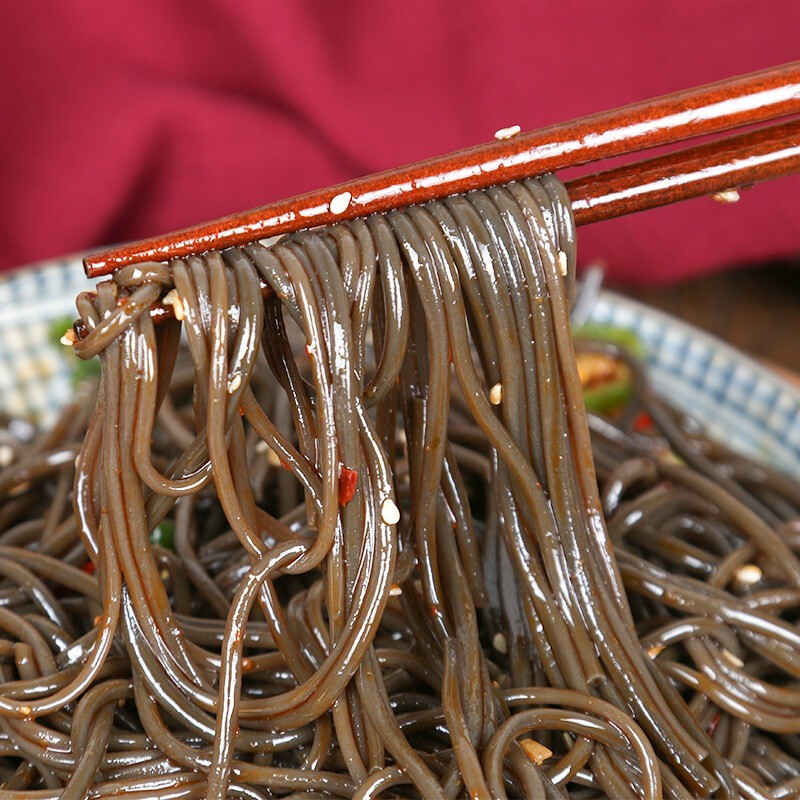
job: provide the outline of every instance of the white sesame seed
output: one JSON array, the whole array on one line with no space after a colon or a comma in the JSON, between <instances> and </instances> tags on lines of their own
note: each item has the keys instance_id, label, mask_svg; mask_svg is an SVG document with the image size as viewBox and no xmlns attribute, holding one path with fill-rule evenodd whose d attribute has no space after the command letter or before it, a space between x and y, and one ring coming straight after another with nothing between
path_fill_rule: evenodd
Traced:
<instances>
[{"instance_id":1,"label":"white sesame seed","mask_svg":"<svg viewBox=\"0 0 800 800\"><path fill-rule=\"evenodd\" d=\"M734 188L716 192L712 195L713 199L721 203L734 203L740 201L740 192Z\"/></svg>"},{"instance_id":2,"label":"white sesame seed","mask_svg":"<svg viewBox=\"0 0 800 800\"><path fill-rule=\"evenodd\" d=\"M335 196L330 202L329 207L330 213L335 214L340 214L347 210L352 199L351 193L346 191Z\"/></svg>"},{"instance_id":3,"label":"white sesame seed","mask_svg":"<svg viewBox=\"0 0 800 800\"><path fill-rule=\"evenodd\" d=\"M0 445L0 468L3 468L12 463L15 451L11 445L5 444Z\"/></svg>"},{"instance_id":4,"label":"white sesame seed","mask_svg":"<svg viewBox=\"0 0 800 800\"><path fill-rule=\"evenodd\" d=\"M402 589L399 585L395 583L390 587L389 592L389 596L398 596L402 594Z\"/></svg>"},{"instance_id":5,"label":"white sesame seed","mask_svg":"<svg viewBox=\"0 0 800 800\"><path fill-rule=\"evenodd\" d=\"M557 260L560 273L563 277L566 277L568 273L568 264L567 255L563 250L559 250L557 254Z\"/></svg>"},{"instance_id":6,"label":"white sesame seed","mask_svg":"<svg viewBox=\"0 0 800 800\"><path fill-rule=\"evenodd\" d=\"M494 135L494 138L500 140L508 139L513 137L520 133L521 129L520 125L513 125L508 127L497 130Z\"/></svg>"},{"instance_id":7,"label":"white sesame seed","mask_svg":"<svg viewBox=\"0 0 800 800\"><path fill-rule=\"evenodd\" d=\"M733 666L739 668L744 667L744 662L733 653L726 649L722 649L722 657L727 661Z\"/></svg>"},{"instance_id":8,"label":"white sesame seed","mask_svg":"<svg viewBox=\"0 0 800 800\"><path fill-rule=\"evenodd\" d=\"M735 577L741 582L749 586L757 583L763 578L763 571L755 564L750 563L741 566L736 570Z\"/></svg>"},{"instance_id":9,"label":"white sesame seed","mask_svg":"<svg viewBox=\"0 0 800 800\"><path fill-rule=\"evenodd\" d=\"M502 401L502 383L495 383L491 388L489 394L489 400L492 405L499 405Z\"/></svg>"},{"instance_id":10,"label":"white sesame seed","mask_svg":"<svg viewBox=\"0 0 800 800\"><path fill-rule=\"evenodd\" d=\"M70 347L74 345L77 339L74 329L70 326L65 332L60 339L60 343L65 346L69 346Z\"/></svg>"},{"instance_id":11,"label":"white sesame seed","mask_svg":"<svg viewBox=\"0 0 800 800\"><path fill-rule=\"evenodd\" d=\"M494 636L492 640L492 645L494 649L498 652L505 655L508 651L508 646L507 641L505 635L501 632L497 632Z\"/></svg>"},{"instance_id":12,"label":"white sesame seed","mask_svg":"<svg viewBox=\"0 0 800 800\"><path fill-rule=\"evenodd\" d=\"M229 394L234 393L240 386L242 382L241 374L237 372L229 379L227 386L227 390Z\"/></svg>"},{"instance_id":13,"label":"white sesame seed","mask_svg":"<svg viewBox=\"0 0 800 800\"><path fill-rule=\"evenodd\" d=\"M660 645L655 645L651 647L646 651L649 658L654 659L665 649L665 645L659 644Z\"/></svg>"},{"instance_id":14,"label":"white sesame seed","mask_svg":"<svg viewBox=\"0 0 800 800\"><path fill-rule=\"evenodd\" d=\"M172 305L173 307L174 315L176 320L181 321L184 317L184 310L181 298L176 289L172 289L165 296L162 301L163 305Z\"/></svg>"},{"instance_id":15,"label":"white sesame seed","mask_svg":"<svg viewBox=\"0 0 800 800\"><path fill-rule=\"evenodd\" d=\"M380 512L382 521L388 525L396 525L400 519L400 510L391 498L386 498L382 503Z\"/></svg>"}]
</instances>

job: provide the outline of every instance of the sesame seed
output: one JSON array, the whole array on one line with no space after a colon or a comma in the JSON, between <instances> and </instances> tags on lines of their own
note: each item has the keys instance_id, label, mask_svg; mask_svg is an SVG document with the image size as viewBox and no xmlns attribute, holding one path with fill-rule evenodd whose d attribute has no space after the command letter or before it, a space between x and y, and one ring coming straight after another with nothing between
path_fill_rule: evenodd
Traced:
<instances>
[{"instance_id":1,"label":"sesame seed","mask_svg":"<svg viewBox=\"0 0 800 800\"><path fill-rule=\"evenodd\" d=\"M510 139L520 133L521 129L520 125L513 125L508 127L497 130L494 135L494 138L498 140Z\"/></svg>"},{"instance_id":2,"label":"sesame seed","mask_svg":"<svg viewBox=\"0 0 800 800\"><path fill-rule=\"evenodd\" d=\"M566 277L568 273L568 264L567 255L563 250L559 250L557 254L557 260L560 273L563 277Z\"/></svg>"},{"instance_id":3,"label":"sesame seed","mask_svg":"<svg viewBox=\"0 0 800 800\"><path fill-rule=\"evenodd\" d=\"M389 592L389 596L398 596L402 594L402 588L396 583L390 587Z\"/></svg>"},{"instance_id":4,"label":"sesame seed","mask_svg":"<svg viewBox=\"0 0 800 800\"><path fill-rule=\"evenodd\" d=\"M499 632L494 635L492 641L492 645L494 649L498 652L502 654L507 654L508 650L508 645L507 640L504 634Z\"/></svg>"},{"instance_id":5,"label":"sesame seed","mask_svg":"<svg viewBox=\"0 0 800 800\"><path fill-rule=\"evenodd\" d=\"M32 714L32 708L28 706L20 706L19 709L20 713L26 717L30 717Z\"/></svg>"},{"instance_id":6,"label":"sesame seed","mask_svg":"<svg viewBox=\"0 0 800 800\"><path fill-rule=\"evenodd\" d=\"M381 505L381 518L384 523L388 525L396 525L400 519L400 510L391 498L386 498Z\"/></svg>"},{"instance_id":7,"label":"sesame seed","mask_svg":"<svg viewBox=\"0 0 800 800\"><path fill-rule=\"evenodd\" d=\"M60 343L65 346L73 346L77 340L77 337L73 328L69 327L65 332L60 339Z\"/></svg>"},{"instance_id":8,"label":"sesame seed","mask_svg":"<svg viewBox=\"0 0 800 800\"><path fill-rule=\"evenodd\" d=\"M174 313L175 319L179 321L183 320L184 316L184 307L181 298L176 289L172 289L165 296L162 301L162 305L172 305Z\"/></svg>"},{"instance_id":9,"label":"sesame seed","mask_svg":"<svg viewBox=\"0 0 800 800\"><path fill-rule=\"evenodd\" d=\"M551 750L533 739L527 738L518 741L528 757L534 764L539 765L552 756L553 754Z\"/></svg>"},{"instance_id":10,"label":"sesame seed","mask_svg":"<svg viewBox=\"0 0 800 800\"><path fill-rule=\"evenodd\" d=\"M15 450L11 445L5 444L0 445L0 468L3 468L11 464L14 458Z\"/></svg>"},{"instance_id":11,"label":"sesame seed","mask_svg":"<svg viewBox=\"0 0 800 800\"><path fill-rule=\"evenodd\" d=\"M502 387L501 383L495 383L491 388L489 394L489 400L492 405L499 405L502 401Z\"/></svg>"},{"instance_id":12,"label":"sesame seed","mask_svg":"<svg viewBox=\"0 0 800 800\"><path fill-rule=\"evenodd\" d=\"M736 570L735 577L741 582L749 586L757 583L763 578L763 571L755 564L750 563L741 566Z\"/></svg>"},{"instance_id":13,"label":"sesame seed","mask_svg":"<svg viewBox=\"0 0 800 800\"><path fill-rule=\"evenodd\" d=\"M649 658L654 659L665 649L665 645L659 644L660 645L655 645L651 647L646 651Z\"/></svg>"},{"instance_id":14,"label":"sesame seed","mask_svg":"<svg viewBox=\"0 0 800 800\"><path fill-rule=\"evenodd\" d=\"M349 206L352 199L351 193L346 191L335 196L330 202L329 207L330 213L335 214L342 214Z\"/></svg>"},{"instance_id":15,"label":"sesame seed","mask_svg":"<svg viewBox=\"0 0 800 800\"><path fill-rule=\"evenodd\" d=\"M722 649L722 657L730 664L735 667L740 668L744 667L744 662L732 652L726 649Z\"/></svg>"},{"instance_id":16,"label":"sesame seed","mask_svg":"<svg viewBox=\"0 0 800 800\"><path fill-rule=\"evenodd\" d=\"M721 203L734 203L740 201L740 192L734 188L716 192L712 195L713 199Z\"/></svg>"},{"instance_id":17,"label":"sesame seed","mask_svg":"<svg viewBox=\"0 0 800 800\"><path fill-rule=\"evenodd\" d=\"M241 374L237 372L230 378L227 384L227 390L229 394L233 393L241 386L242 380Z\"/></svg>"}]
</instances>

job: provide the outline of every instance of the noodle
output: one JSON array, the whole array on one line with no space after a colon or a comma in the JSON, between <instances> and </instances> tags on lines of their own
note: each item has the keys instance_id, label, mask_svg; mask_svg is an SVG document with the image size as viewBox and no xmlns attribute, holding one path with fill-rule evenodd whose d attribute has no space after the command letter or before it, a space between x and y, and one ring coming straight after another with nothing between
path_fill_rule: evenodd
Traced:
<instances>
[{"instance_id":1,"label":"noodle","mask_svg":"<svg viewBox=\"0 0 800 800\"><path fill-rule=\"evenodd\" d=\"M707 441L651 392L641 364L614 344L573 343L568 318L575 277L575 233L568 196L557 178L545 176L283 238L174 262L127 267L78 300L82 334L74 352L103 364L96 404L75 403L53 431L22 447L0 478L0 798L179 797L229 798L424 797L661 798L800 797L800 630L800 487ZM622 360L634 376L635 396L617 418L586 415L575 349ZM161 297L176 316L156 326L147 310Z\"/></svg>"}]
</instances>

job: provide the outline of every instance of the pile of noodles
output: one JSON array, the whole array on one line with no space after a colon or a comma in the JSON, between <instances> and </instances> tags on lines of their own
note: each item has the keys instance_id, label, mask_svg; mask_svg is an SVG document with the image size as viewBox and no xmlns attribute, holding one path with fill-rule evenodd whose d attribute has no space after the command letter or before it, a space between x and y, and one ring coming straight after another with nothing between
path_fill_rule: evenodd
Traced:
<instances>
[{"instance_id":1,"label":"pile of noodles","mask_svg":"<svg viewBox=\"0 0 800 800\"><path fill-rule=\"evenodd\" d=\"M4 432L0 444L13 452L0 477L0 798L341 798L407 797L440 798L800 798L800 534L798 485L712 445L652 395L635 361L636 395L621 417L587 419L568 319L576 252L574 226L563 185L548 176L250 246L171 263L130 266L78 299L83 334L74 351L103 362L96 405L82 395L54 429L25 444ZM147 310L161 298L175 316L156 325Z\"/></svg>"}]
</instances>

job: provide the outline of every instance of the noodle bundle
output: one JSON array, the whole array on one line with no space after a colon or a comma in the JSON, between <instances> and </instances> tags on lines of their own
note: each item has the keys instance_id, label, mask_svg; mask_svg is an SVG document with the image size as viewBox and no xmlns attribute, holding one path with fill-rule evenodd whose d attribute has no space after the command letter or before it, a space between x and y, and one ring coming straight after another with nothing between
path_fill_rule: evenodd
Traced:
<instances>
[{"instance_id":1,"label":"noodle bundle","mask_svg":"<svg viewBox=\"0 0 800 800\"><path fill-rule=\"evenodd\" d=\"M653 395L640 364L618 346L573 342L568 318L575 276L575 229L566 192L556 177L546 176L244 247L161 264L129 266L78 299L82 335L73 348L82 359L100 355L102 375L95 404L80 396L54 428L26 445L3 433L15 455L0 476L0 798L145 798L588 798L800 798L800 559L800 486L713 445ZM635 396L618 417L586 416L575 347L625 361L635 378ZM148 310L159 298L175 315L156 325Z\"/></svg>"}]
</instances>

